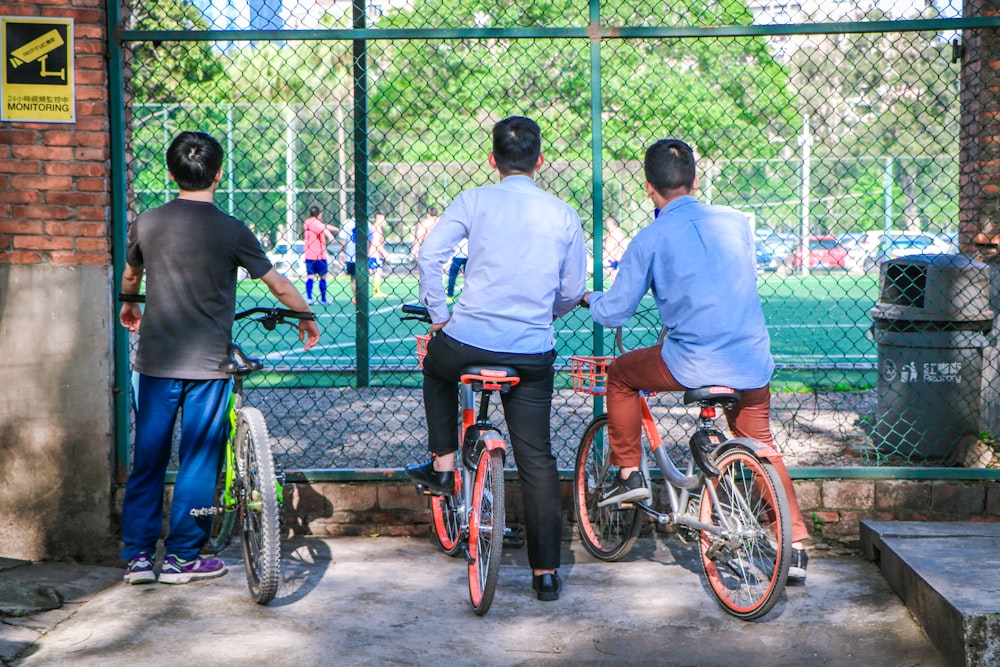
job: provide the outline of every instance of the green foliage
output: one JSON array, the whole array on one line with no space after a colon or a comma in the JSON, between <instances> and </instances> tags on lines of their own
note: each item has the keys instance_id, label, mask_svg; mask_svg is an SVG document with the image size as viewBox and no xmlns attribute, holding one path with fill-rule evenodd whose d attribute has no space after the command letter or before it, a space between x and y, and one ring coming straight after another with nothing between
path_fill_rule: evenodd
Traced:
<instances>
[{"instance_id":1,"label":"green foliage","mask_svg":"<svg viewBox=\"0 0 1000 667\"><path fill-rule=\"evenodd\" d=\"M223 75L223 66L209 43L183 43L137 42L132 47L129 59L131 77L129 83L136 100L143 102L198 102L218 99L225 89L215 85ZM183 0L158 0L151 3L138 3L132 8L131 27L137 30L205 30L208 26L195 6Z\"/></svg>"}]
</instances>

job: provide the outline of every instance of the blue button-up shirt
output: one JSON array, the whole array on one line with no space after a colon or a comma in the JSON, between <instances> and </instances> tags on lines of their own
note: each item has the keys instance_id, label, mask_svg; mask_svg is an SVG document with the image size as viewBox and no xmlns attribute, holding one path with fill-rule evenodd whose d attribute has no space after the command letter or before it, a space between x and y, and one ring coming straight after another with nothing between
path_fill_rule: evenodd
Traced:
<instances>
[{"instance_id":1,"label":"blue button-up shirt","mask_svg":"<svg viewBox=\"0 0 1000 667\"><path fill-rule=\"evenodd\" d=\"M420 301L428 307L434 323L448 322L444 330L449 336L465 344L491 351L532 354L554 349L553 319L571 311L585 292L586 262L583 235L578 213L560 199L539 189L531 177L516 175L503 178L500 183L474 188L461 193L446 210L419 249ZM463 289L450 318L442 278L442 267L462 239L468 238L468 258Z\"/></svg>"},{"instance_id":2,"label":"blue button-up shirt","mask_svg":"<svg viewBox=\"0 0 1000 667\"><path fill-rule=\"evenodd\" d=\"M719 384L747 390L767 386L774 369L769 338L757 290L754 240L746 216L733 208L705 205L689 195L670 201L652 224L641 230L629 244L621 260L615 281L606 293L595 293L589 298L591 315L596 322L607 327L621 326L631 317L647 290L651 289L662 321L670 330L662 347L662 358L675 378L687 388Z\"/></svg>"}]
</instances>

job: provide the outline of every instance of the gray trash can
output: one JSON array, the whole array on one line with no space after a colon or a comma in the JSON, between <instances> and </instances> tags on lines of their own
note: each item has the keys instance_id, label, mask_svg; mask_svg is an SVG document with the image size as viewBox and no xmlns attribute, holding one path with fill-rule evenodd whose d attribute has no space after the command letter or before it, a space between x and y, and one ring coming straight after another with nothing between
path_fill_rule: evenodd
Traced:
<instances>
[{"instance_id":1,"label":"gray trash can","mask_svg":"<svg viewBox=\"0 0 1000 667\"><path fill-rule=\"evenodd\" d=\"M882 453L899 455L910 459L946 459L963 436L979 434L983 351L990 343L988 336L994 315L989 302L990 282L988 265L961 255L915 255L887 261L880 267L880 300L871 311L873 322L872 331L878 354L878 392L874 444Z\"/></svg>"}]
</instances>

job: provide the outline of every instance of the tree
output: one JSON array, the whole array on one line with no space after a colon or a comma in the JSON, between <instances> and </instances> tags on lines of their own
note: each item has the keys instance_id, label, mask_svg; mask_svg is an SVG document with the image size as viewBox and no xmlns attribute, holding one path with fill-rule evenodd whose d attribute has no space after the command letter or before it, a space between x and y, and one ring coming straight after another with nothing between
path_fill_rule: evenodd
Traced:
<instances>
[{"instance_id":1,"label":"tree","mask_svg":"<svg viewBox=\"0 0 1000 667\"><path fill-rule=\"evenodd\" d=\"M946 167L957 158L959 86L959 71L950 61L951 47L942 35L927 32L883 33L813 36L792 54L792 85L798 95L801 112L808 115L815 140L813 151L816 163L817 197L827 197L834 208L850 201L855 205L840 212L848 228L866 229L881 228L885 220L883 180L888 176L893 180L892 200L903 202L893 213L898 227L920 229L924 218L946 219L957 214L947 190L957 175ZM890 17L873 10L864 20L882 20Z\"/></svg>"},{"instance_id":2,"label":"tree","mask_svg":"<svg viewBox=\"0 0 1000 667\"><path fill-rule=\"evenodd\" d=\"M131 76L126 76L134 99L138 103L198 102L215 99L226 90L217 84L224 74L220 59L208 43L156 42L135 42L128 61ZM129 21L133 30L205 30L209 26L195 6L184 0L157 0L153 2L134 3Z\"/></svg>"}]
</instances>

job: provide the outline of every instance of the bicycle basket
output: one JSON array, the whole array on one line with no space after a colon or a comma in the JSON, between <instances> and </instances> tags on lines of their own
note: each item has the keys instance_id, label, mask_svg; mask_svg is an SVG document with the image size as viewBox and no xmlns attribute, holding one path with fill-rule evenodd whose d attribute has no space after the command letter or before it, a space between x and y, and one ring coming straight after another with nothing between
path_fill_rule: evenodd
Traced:
<instances>
[{"instance_id":1,"label":"bicycle basket","mask_svg":"<svg viewBox=\"0 0 1000 667\"><path fill-rule=\"evenodd\" d=\"M423 361L427 354L427 346L432 336L425 334L419 334L415 336L418 364L421 369L423 368Z\"/></svg>"},{"instance_id":2,"label":"bicycle basket","mask_svg":"<svg viewBox=\"0 0 1000 667\"><path fill-rule=\"evenodd\" d=\"M574 391L581 393L593 395L602 395L606 394L607 368L615 358L611 356L570 356L571 366L571 375Z\"/></svg>"}]
</instances>

